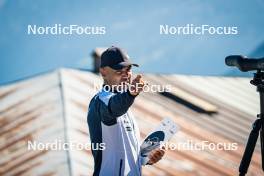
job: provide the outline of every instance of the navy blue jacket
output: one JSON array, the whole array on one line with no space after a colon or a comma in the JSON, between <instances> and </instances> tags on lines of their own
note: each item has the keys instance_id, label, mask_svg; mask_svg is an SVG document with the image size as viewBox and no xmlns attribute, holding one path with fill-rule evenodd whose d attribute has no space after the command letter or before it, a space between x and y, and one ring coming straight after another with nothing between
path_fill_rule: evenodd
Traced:
<instances>
[{"instance_id":1,"label":"navy blue jacket","mask_svg":"<svg viewBox=\"0 0 264 176\"><path fill-rule=\"evenodd\" d=\"M94 144L104 144L105 148L104 150L93 150L92 148L92 152L94 159L94 176L102 175L113 176L133 175L134 176L141 175L141 161L139 151L140 153L140 136L139 129L132 114L128 108L133 104L135 97L128 92L118 93L112 92L103 89L95 95L92 99L89 105L88 114L87 118L91 142Z\"/></svg>"}]
</instances>

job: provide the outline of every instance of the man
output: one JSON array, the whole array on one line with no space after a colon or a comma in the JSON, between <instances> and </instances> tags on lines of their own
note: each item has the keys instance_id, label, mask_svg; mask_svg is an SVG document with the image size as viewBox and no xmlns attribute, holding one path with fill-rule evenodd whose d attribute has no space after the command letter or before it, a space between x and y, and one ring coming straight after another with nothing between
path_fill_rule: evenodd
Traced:
<instances>
[{"instance_id":1,"label":"man","mask_svg":"<svg viewBox=\"0 0 264 176\"><path fill-rule=\"evenodd\" d=\"M112 176L127 175L136 176L141 175L140 139L140 133L136 122L132 114L129 109L132 104L133 104L134 100L142 90L144 85L144 82L141 75L137 75L135 79L131 81L132 74L131 67L139 65L133 64L129 61L128 55L119 48L115 47L110 47L101 55L101 61L100 72L104 80L104 84L102 90L93 97L89 105L88 115L87 119L89 128L90 136L92 144L105 144L105 150L91 150L94 158L94 176L101 175ZM152 151L149 157L150 159L148 164L153 164L159 161L164 154L163 150L157 149ZM125 90L120 90L121 88Z\"/></svg>"}]
</instances>

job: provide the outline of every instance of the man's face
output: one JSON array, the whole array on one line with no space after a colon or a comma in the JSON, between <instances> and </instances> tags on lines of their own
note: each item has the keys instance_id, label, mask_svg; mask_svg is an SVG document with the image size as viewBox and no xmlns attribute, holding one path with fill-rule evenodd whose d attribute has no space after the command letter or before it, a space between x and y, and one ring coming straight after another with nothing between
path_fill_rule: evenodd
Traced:
<instances>
[{"instance_id":1,"label":"man's face","mask_svg":"<svg viewBox=\"0 0 264 176\"><path fill-rule=\"evenodd\" d=\"M109 67L105 67L100 69L100 71L105 81L108 85L119 85L123 83L129 83L131 79L132 74L131 67L132 66L127 66L120 70L115 70Z\"/></svg>"}]
</instances>

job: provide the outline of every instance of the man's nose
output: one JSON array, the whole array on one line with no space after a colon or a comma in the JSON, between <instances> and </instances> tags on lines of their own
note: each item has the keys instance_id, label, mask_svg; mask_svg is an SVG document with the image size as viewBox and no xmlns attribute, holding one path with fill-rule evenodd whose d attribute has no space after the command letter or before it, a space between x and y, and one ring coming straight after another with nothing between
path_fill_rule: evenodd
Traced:
<instances>
[{"instance_id":1,"label":"man's nose","mask_svg":"<svg viewBox=\"0 0 264 176\"><path fill-rule=\"evenodd\" d=\"M130 73L126 71L122 73L122 76L126 76L126 78L129 74Z\"/></svg>"}]
</instances>

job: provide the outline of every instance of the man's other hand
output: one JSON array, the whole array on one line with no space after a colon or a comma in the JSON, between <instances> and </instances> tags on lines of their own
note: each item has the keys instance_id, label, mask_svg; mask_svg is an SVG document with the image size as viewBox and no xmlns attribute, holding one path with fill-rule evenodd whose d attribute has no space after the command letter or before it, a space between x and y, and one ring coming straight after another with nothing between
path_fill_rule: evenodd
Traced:
<instances>
[{"instance_id":1,"label":"man's other hand","mask_svg":"<svg viewBox=\"0 0 264 176\"><path fill-rule=\"evenodd\" d=\"M164 157L165 151L162 149L158 148L152 151L151 152L148 157L149 157L150 161L149 159L148 164L152 165L153 164L157 162L162 159L163 155Z\"/></svg>"}]
</instances>

